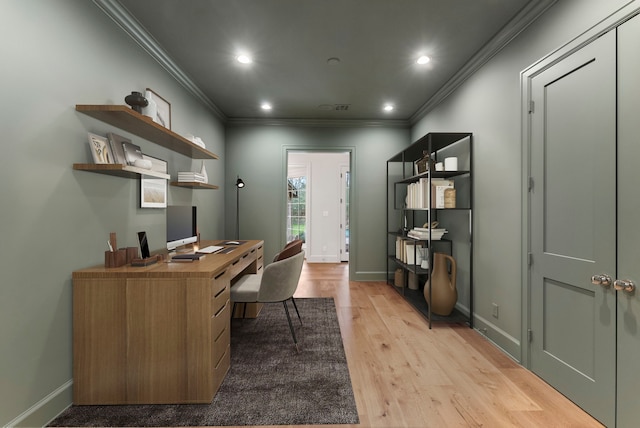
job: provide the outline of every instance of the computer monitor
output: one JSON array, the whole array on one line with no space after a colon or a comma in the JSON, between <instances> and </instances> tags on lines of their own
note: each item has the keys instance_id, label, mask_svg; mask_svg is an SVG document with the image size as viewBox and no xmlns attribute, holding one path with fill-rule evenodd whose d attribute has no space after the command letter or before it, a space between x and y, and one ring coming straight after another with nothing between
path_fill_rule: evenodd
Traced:
<instances>
[{"instance_id":1,"label":"computer monitor","mask_svg":"<svg viewBox=\"0 0 640 428\"><path fill-rule=\"evenodd\" d=\"M167 249L170 251L184 245L197 242L197 206L167 206L166 213L166 229Z\"/></svg>"}]
</instances>

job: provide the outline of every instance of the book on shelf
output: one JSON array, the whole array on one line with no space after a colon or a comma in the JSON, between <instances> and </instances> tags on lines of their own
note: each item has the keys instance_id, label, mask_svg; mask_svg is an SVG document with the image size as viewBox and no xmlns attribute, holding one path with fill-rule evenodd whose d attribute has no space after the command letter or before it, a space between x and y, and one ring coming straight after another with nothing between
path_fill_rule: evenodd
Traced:
<instances>
[{"instance_id":1,"label":"book on shelf","mask_svg":"<svg viewBox=\"0 0 640 428\"><path fill-rule=\"evenodd\" d=\"M137 160L143 160L143 155L139 146L128 141L122 141L123 150L126 161L127 164L133 166Z\"/></svg>"},{"instance_id":2,"label":"book on shelf","mask_svg":"<svg viewBox=\"0 0 640 428\"><path fill-rule=\"evenodd\" d=\"M431 180L431 188L429 188L429 179L424 177L413 183L410 183L407 187L407 193L406 202L407 208L412 209L447 208L452 208L451 203L445 203L445 190L454 188L454 182L451 180ZM453 205L455 205L455 193Z\"/></svg>"},{"instance_id":3,"label":"book on shelf","mask_svg":"<svg viewBox=\"0 0 640 428\"><path fill-rule=\"evenodd\" d=\"M429 239L430 234L431 236L431 240L441 240L443 236L448 231L445 229L431 229L431 235L429 229L423 228L414 228L408 232L408 236L412 238L421 240L425 240Z\"/></svg>"},{"instance_id":4,"label":"book on shelf","mask_svg":"<svg viewBox=\"0 0 640 428\"><path fill-rule=\"evenodd\" d=\"M197 182L206 183L206 178L203 174L195 172L178 172L178 181L181 182Z\"/></svg>"},{"instance_id":5,"label":"book on shelf","mask_svg":"<svg viewBox=\"0 0 640 428\"><path fill-rule=\"evenodd\" d=\"M116 134L109 132L107 136L112 152L114 160L114 163L124 165L128 164L125 154L123 144L124 142L131 143L131 140Z\"/></svg>"}]
</instances>

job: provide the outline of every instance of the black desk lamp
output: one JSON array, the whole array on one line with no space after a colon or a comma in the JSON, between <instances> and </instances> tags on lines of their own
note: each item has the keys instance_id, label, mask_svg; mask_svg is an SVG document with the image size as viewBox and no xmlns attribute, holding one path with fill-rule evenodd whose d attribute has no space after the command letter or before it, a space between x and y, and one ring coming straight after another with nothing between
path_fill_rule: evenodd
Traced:
<instances>
[{"instance_id":1,"label":"black desk lamp","mask_svg":"<svg viewBox=\"0 0 640 428\"><path fill-rule=\"evenodd\" d=\"M240 189L246 186L242 179L238 176L237 175L236 188L236 198L237 202L236 213L236 240L240 239L239 238L239 189Z\"/></svg>"}]
</instances>

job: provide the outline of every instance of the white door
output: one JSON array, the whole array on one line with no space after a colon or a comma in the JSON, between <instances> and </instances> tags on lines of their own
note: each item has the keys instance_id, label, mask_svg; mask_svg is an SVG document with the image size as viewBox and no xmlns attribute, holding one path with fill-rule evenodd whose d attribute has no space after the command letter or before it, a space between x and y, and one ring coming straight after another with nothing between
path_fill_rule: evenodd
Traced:
<instances>
[{"instance_id":1,"label":"white door","mask_svg":"<svg viewBox=\"0 0 640 428\"><path fill-rule=\"evenodd\" d=\"M638 165L640 161L640 80L639 76L640 64L640 50L637 45L640 38L640 17L636 17L619 27L618 32L618 183L618 280L629 280L638 285L640 281L640 260L638 248L640 244L640 175L638 171ZM638 363L640 356L640 300L638 290L632 292L618 291L617 324L618 351L617 366L618 377L617 400L617 426L622 428L639 426L640 420L640 400L639 396L640 374Z\"/></svg>"},{"instance_id":2,"label":"white door","mask_svg":"<svg viewBox=\"0 0 640 428\"><path fill-rule=\"evenodd\" d=\"M608 427L615 425L616 293L606 278L616 279L616 33L611 31L570 56L546 69L532 79L531 150L530 157L533 186L530 196L530 237L532 260L530 275L530 310L531 318L530 369ZM603 285L592 285L593 277Z\"/></svg>"}]
</instances>

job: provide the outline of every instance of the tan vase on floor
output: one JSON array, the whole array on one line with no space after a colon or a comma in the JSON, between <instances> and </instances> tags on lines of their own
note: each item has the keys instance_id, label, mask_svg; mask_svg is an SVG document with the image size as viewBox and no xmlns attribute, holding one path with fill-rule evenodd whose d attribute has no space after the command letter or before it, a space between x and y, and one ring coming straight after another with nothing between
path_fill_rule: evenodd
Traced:
<instances>
[{"instance_id":1,"label":"tan vase on floor","mask_svg":"<svg viewBox=\"0 0 640 428\"><path fill-rule=\"evenodd\" d=\"M424 296L431 309L431 312L437 315L441 315L446 316L450 315L457 301L456 278L456 262L454 258L446 254L440 253L434 253L434 258L432 274L430 279L425 283L424 292ZM431 295L433 302L430 302L429 293L429 288L432 288ZM451 268L451 275L446 262L449 261Z\"/></svg>"}]
</instances>

